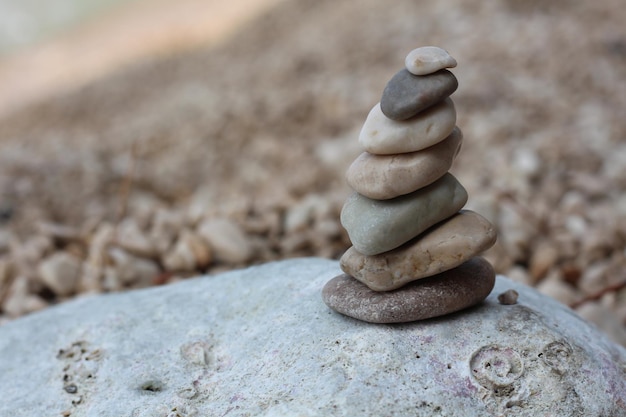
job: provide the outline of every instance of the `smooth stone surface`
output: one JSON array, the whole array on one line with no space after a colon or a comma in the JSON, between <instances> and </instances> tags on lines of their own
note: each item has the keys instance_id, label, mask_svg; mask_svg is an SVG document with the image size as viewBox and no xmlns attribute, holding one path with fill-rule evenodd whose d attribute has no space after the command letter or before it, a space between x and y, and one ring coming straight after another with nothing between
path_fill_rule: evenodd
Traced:
<instances>
[{"instance_id":1,"label":"smooth stone surface","mask_svg":"<svg viewBox=\"0 0 626 417\"><path fill-rule=\"evenodd\" d=\"M457 66L456 60L450 56L448 52L441 48L433 46L427 46L415 49L410 52L405 59L405 66L408 71L415 75L427 75L446 68L453 68Z\"/></svg>"},{"instance_id":2,"label":"smooth stone surface","mask_svg":"<svg viewBox=\"0 0 626 417\"><path fill-rule=\"evenodd\" d=\"M325 303L334 310L342 314L371 323L401 323L422 320L449 314L476 305L488 296L495 284L495 273L490 263L481 257L474 257L457 267L428 278L408 284L394 291L379 292L371 289L347 274L335 277L324 286L322 296Z\"/></svg>"},{"instance_id":3,"label":"smooth stone surface","mask_svg":"<svg viewBox=\"0 0 626 417\"><path fill-rule=\"evenodd\" d=\"M408 283L434 275L455 267L493 246L497 236L494 226L487 220L478 214L468 210L463 210L452 217L434 226L421 235L394 250L373 256L366 256L360 253L353 247L349 248L341 258L340 263L342 270L375 291L389 291L400 287Z\"/></svg>"},{"instance_id":4,"label":"smooth stone surface","mask_svg":"<svg viewBox=\"0 0 626 417\"><path fill-rule=\"evenodd\" d=\"M391 250L412 239L433 225L451 216L460 210L466 204L468 197L467 192L459 182L451 174L447 173L441 178L429 185L412 193L388 200L376 200L370 199L355 192L346 201L341 212L341 223L346 230L353 245L359 252L365 255L374 255Z\"/></svg>"},{"instance_id":5,"label":"smooth stone surface","mask_svg":"<svg viewBox=\"0 0 626 417\"><path fill-rule=\"evenodd\" d=\"M422 76L418 76L411 74L407 69L403 69L395 74L387 84L383 92L380 103L381 110L388 118L399 121L408 119L414 116L418 113L450 96L458 88L458 82L455 76L450 72L446 70L441 70L431 74Z\"/></svg>"},{"instance_id":6,"label":"smooth stone surface","mask_svg":"<svg viewBox=\"0 0 626 417\"><path fill-rule=\"evenodd\" d=\"M389 199L413 192L430 184L443 176L450 168L461 146L462 140L462 134L459 128L455 127L451 134L444 140L428 148L416 152L392 155L375 155L365 152L360 155L351 165L346 174L347 184L360 194L372 199Z\"/></svg>"},{"instance_id":7,"label":"smooth stone surface","mask_svg":"<svg viewBox=\"0 0 626 417\"><path fill-rule=\"evenodd\" d=\"M482 417L496 415L520 417L622 416L626 414L626 351L563 305L525 286L498 276L495 289L483 304L462 313L415 323L392 325L373 325L336 314L323 303L320 293L325 283L340 272L338 262L322 259L294 259L138 291L81 298L0 326L0 415L13 417L60 416L66 410L71 417L114 416L143 417L166 416L347 416ZM518 305L501 306L495 297L510 288L519 291ZM490 369L485 363L499 364Z\"/></svg>"},{"instance_id":8,"label":"smooth stone surface","mask_svg":"<svg viewBox=\"0 0 626 417\"><path fill-rule=\"evenodd\" d=\"M403 121L397 121L390 119L383 114L379 103L375 105L368 115L359 136L359 142L365 151L374 154L386 155L413 152L427 148L445 139L454 129L456 121L456 113L453 102L449 97L441 102L432 106L410 119Z\"/></svg>"}]
</instances>

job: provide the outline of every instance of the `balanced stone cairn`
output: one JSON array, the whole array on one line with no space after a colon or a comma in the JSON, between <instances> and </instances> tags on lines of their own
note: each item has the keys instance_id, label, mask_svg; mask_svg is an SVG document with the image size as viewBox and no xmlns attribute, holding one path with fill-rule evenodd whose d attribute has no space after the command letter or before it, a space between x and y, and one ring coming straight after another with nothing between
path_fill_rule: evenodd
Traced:
<instances>
[{"instance_id":1,"label":"balanced stone cairn","mask_svg":"<svg viewBox=\"0 0 626 417\"><path fill-rule=\"evenodd\" d=\"M462 134L456 123L456 110L449 96L458 88L458 81L448 69L458 64L445 50L435 47L421 47L410 52L405 61L406 68L397 73L385 87L381 100L370 112L361 130L359 141L365 150L352 164L346 174L347 182L355 191L347 200L341 212L341 223L347 231L353 246L341 257L340 264L344 273L325 284L322 294L325 303L339 313L368 322L379 323L409 322L444 315L476 305L486 298L495 285L495 274L491 265L478 254L492 246L496 239L495 229L488 221L476 213L462 209L468 200L467 190L448 172L461 146Z\"/></svg>"}]
</instances>

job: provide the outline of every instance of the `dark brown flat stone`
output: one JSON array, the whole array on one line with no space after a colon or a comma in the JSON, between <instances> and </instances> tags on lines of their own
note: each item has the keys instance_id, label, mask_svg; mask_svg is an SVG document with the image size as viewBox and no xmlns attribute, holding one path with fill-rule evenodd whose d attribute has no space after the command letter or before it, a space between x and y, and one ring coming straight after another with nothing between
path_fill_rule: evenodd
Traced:
<instances>
[{"instance_id":1,"label":"dark brown flat stone","mask_svg":"<svg viewBox=\"0 0 626 417\"><path fill-rule=\"evenodd\" d=\"M380 292L372 290L347 274L340 275L330 280L323 288L322 297L325 303L332 309L342 314L371 323L396 323L416 321L444 315L470 307L479 303L487 297L495 285L495 273L492 266L483 257L475 257L457 267L434 276L413 282L394 291Z\"/></svg>"}]
</instances>

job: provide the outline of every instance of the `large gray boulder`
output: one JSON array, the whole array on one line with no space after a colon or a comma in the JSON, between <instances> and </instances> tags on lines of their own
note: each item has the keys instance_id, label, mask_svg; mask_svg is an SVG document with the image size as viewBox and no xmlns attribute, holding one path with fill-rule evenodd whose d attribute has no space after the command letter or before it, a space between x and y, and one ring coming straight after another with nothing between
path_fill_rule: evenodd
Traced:
<instances>
[{"instance_id":1,"label":"large gray boulder","mask_svg":"<svg viewBox=\"0 0 626 417\"><path fill-rule=\"evenodd\" d=\"M347 318L329 310L319 296L324 283L341 272L337 262L318 259L301 259L274 263L146 290L79 299L0 326L0 416L128 416L132 417L253 416L552 416L617 417L626 416L626 351L566 307L504 277L498 277L494 292L479 306L463 312L427 321L400 325L374 325ZM520 293L518 305L500 305L496 295L512 288Z\"/></svg>"}]
</instances>

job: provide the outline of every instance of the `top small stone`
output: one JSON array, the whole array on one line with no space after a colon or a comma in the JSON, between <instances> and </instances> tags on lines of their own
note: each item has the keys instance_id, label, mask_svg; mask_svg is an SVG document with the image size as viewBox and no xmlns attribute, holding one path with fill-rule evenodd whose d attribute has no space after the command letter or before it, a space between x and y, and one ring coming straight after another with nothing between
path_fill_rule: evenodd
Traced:
<instances>
[{"instance_id":1,"label":"top small stone","mask_svg":"<svg viewBox=\"0 0 626 417\"><path fill-rule=\"evenodd\" d=\"M405 60L406 69L411 73L415 75L427 75L446 68L453 68L457 66L456 60L450 56L448 52L438 47L430 46L416 48L408 54Z\"/></svg>"}]
</instances>

